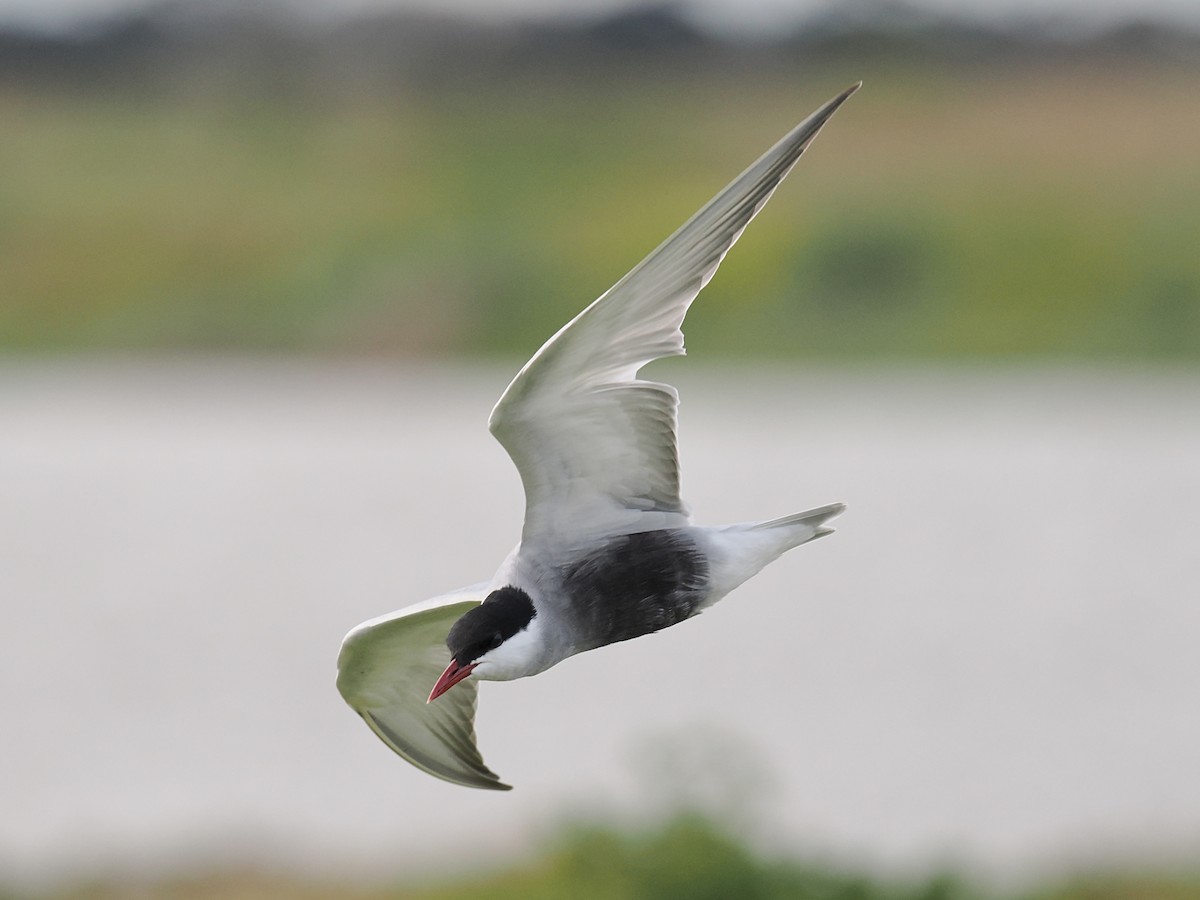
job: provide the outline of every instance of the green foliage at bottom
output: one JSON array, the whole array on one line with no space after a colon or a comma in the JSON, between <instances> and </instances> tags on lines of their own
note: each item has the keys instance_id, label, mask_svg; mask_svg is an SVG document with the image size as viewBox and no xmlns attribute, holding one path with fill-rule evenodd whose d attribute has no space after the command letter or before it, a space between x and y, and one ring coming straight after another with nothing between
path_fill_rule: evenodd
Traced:
<instances>
[{"instance_id":1,"label":"green foliage at bottom","mask_svg":"<svg viewBox=\"0 0 1200 900\"><path fill-rule=\"evenodd\" d=\"M492 900L710 900L978 900L1014 900L1011 896L991 891L948 872L912 881L868 875L788 858L766 858L707 817L684 814L647 830L622 830L610 826L588 825L570 828L543 856L526 866L505 873L419 892L396 891L395 900L445 900L467 896L485 896ZM1042 889L1018 900L1200 900L1200 878L1096 876Z\"/></svg>"},{"instance_id":2,"label":"green foliage at bottom","mask_svg":"<svg viewBox=\"0 0 1200 900\"><path fill-rule=\"evenodd\" d=\"M493 900L1200 900L1200 876L1100 874L1079 877L1019 895L987 890L965 879L948 874L910 880L863 874L788 858L764 856L710 818L689 812L644 830L589 823L564 827L551 845L527 863L493 874L445 878L423 887L414 887L411 877L395 885L370 888L247 872L198 874L159 881L106 879L36 896L36 900L116 900L237 898L241 900L458 900L465 897ZM0 887L0 898L35 900L28 895L8 894Z\"/></svg>"}]
</instances>

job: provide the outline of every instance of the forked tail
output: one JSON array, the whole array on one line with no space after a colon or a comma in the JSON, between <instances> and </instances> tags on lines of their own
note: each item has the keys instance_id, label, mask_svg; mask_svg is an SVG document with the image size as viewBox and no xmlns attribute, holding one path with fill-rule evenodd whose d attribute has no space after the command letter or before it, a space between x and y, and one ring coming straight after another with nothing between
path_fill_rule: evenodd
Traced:
<instances>
[{"instance_id":1,"label":"forked tail","mask_svg":"<svg viewBox=\"0 0 1200 900\"><path fill-rule=\"evenodd\" d=\"M695 530L708 554L710 564L711 590L710 600L705 605L715 602L788 550L834 532L823 524L845 510L844 504L836 503L767 521Z\"/></svg>"},{"instance_id":2,"label":"forked tail","mask_svg":"<svg viewBox=\"0 0 1200 900\"><path fill-rule=\"evenodd\" d=\"M824 523L842 513L846 508L844 503L835 503L763 522L754 525L753 530L786 530L791 532L785 550L833 533L835 529L828 527L824 527Z\"/></svg>"}]
</instances>

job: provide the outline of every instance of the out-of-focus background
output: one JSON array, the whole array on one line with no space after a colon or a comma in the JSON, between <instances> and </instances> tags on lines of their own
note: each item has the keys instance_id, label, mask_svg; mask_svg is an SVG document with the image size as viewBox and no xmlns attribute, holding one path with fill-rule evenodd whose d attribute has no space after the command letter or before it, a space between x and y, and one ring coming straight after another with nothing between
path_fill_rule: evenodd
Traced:
<instances>
[{"instance_id":1,"label":"out-of-focus background","mask_svg":"<svg viewBox=\"0 0 1200 900\"><path fill-rule=\"evenodd\" d=\"M1200 895L1200 9L1187 2L684 3L241 3L0 0L0 747L0 897L513 897L1180 898ZM489 576L520 532L521 486L484 424L491 405L520 362L791 126L839 89L862 78L865 87L838 113L702 295L687 322L690 357L652 370L681 387L684 490L704 523L768 517L840 499L850 504L836 537L788 555L719 606L675 630L576 658L532 681L482 687L478 730L485 759L517 789L501 796L444 785L392 756L341 702L332 684L338 641L358 621Z\"/></svg>"}]
</instances>

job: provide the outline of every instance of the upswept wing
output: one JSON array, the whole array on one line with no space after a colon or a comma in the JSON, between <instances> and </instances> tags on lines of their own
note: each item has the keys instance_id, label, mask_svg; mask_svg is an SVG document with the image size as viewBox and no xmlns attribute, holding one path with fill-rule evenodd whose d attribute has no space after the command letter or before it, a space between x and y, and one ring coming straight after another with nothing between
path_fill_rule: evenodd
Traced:
<instances>
[{"instance_id":1,"label":"upswept wing","mask_svg":"<svg viewBox=\"0 0 1200 900\"><path fill-rule=\"evenodd\" d=\"M362 623L345 637L339 656L337 687L346 701L391 749L419 768L441 779L465 786L501 790L510 790L485 764L476 746L474 723L478 686L469 678L431 704L425 699L450 658L444 641L451 626L460 616L480 603L487 594L487 584L475 586Z\"/></svg>"},{"instance_id":2,"label":"upswept wing","mask_svg":"<svg viewBox=\"0 0 1200 900\"><path fill-rule=\"evenodd\" d=\"M685 524L689 516L680 495L676 435L677 394L672 387L636 378L638 370L653 359L685 353L681 326L689 305L714 274L722 259L833 113L860 85L854 85L819 108L730 184L644 260L546 342L513 379L492 412L488 427L514 460L527 494L523 541L565 540L593 533L642 530Z\"/></svg>"}]
</instances>

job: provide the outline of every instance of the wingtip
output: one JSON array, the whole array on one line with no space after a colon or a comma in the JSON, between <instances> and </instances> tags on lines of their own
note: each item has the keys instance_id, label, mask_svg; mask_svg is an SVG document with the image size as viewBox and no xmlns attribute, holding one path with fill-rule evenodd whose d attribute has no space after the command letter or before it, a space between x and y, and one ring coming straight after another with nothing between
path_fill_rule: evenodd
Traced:
<instances>
[{"instance_id":1,"label":"wingtip","mask_svg":"<svg viewBox=\"0 0 1200 900\"><path fill-rule=\"evenodd\" d=\"M502 782L497 775L488 769L486 775L481 775L479 779L465 780L444 779L463 786L487 790L504 792L513 790L512 785Z\"/></svg>"},{"instance_id":2,"label":"wingtip","mask_svg":"<svg viewBox=\"0 0 1200 900\"><path fill-rule=\"evenodd\" d=\"M863 82L860 80L841 91L829 104L836 107L858 91L862 86Z\"/></svg>"},{"instance_id":3,"label":"wingtip","mask_svg":"<svg viewBox=\"0 0 1200 900\"><path fill-rule=\"evenodd\" d=\"M803 150L816 136L841 105L861 87L862 82L860 81L848 87L825 103L797 126L785 140L793 139L798 141Z\"/></svg>"},{"instance_id":4,"label":"wingtip","mask_svg":"<svg viewBox=\"0 0 1200 900\"><path fill-rule=\"evenodd\" d=\"M499 791L503 792L513 790L512 785L502 782L497 775L489 770L487 776L481 780L465 781L458 781L459 785L493 791Z\"/></svg>"}]
</instances>

